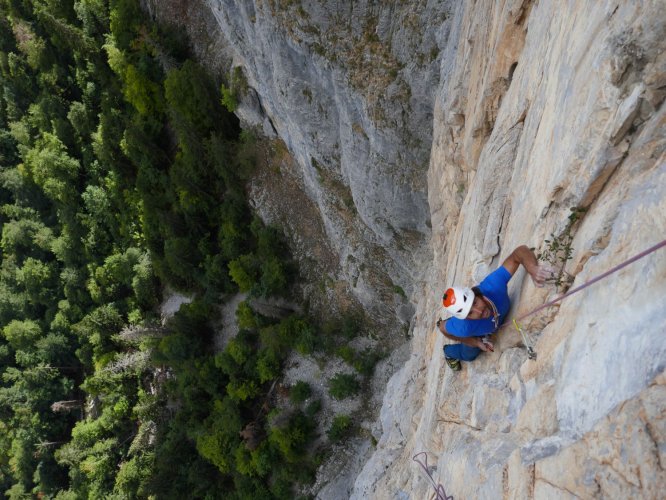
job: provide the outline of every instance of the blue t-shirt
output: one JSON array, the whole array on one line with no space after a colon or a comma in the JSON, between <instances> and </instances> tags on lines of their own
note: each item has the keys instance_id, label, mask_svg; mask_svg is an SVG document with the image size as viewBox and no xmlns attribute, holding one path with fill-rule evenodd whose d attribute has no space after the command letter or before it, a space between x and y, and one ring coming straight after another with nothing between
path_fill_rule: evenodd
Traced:
<instances>
[{"instance_id":1,"label":"blue t-shirt","mask_svg":"<svg viewBox=\"0 0 666 500\"><path fill-rule=\"evenodd\" d=\"M512 276L506 268L500 266L499 268L487 276L478 286L482 293L486 297L494 303L497 309L499 316L498 326L502 324L510 308L510 301L508 293L507 285ZM481 336L492 333L497 329L492 316L489 318L476 320L451 318L447 321L445 327L447 332L457 337L466 337Z\"/></svg>"}]
</instances>

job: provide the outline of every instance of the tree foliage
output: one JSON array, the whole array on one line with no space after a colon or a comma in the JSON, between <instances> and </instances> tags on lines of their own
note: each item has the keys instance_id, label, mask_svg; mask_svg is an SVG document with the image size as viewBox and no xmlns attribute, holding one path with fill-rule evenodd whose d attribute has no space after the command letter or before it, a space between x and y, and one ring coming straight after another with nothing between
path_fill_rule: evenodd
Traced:
<instances>
[{"instance_id":1,"label":"tree foliage","mask_svg":"<svg viewBox=\"0 0 666 500\"><path fill-rule=\"evenodd\" d=\"M359 381L354 375L341 373L337 373L329 382L329 393L336 399L340 400L354 395L359 392L360 386Z\"/></svg>"},{"instance_id":2,"label":"tree foliage","mask_svg":"<svg viewBox=\"0 0 666 500\"><path fill-rule=\"evenodd\" d=\"M288 294L295 273L278 229L266 226L253 215L246 200L244 184L253 167L253 135L240 132L238 119L220 104L219 82L189 56L184 34L148 21L137 0L7 0L0 3L0 219L2 223L0 284L0 489L8 498L119 498L235 496L291 497L294 483L311 480L312 460L307 448L314 431L309 414L292 415L288 424L269 421L265 410L266 398L291 349L312 350L314 330L302 316L271 322L244 306L238 310L242 332L215 354L212 325L217 303L242 289L254 297ZM163 326L158 326L161 291L166 286L197 297ZM121 334L128 325L143 333L130 341ZM239 433L252 428L252 447Z\"/></svg>"},{"instance_id":3,"label":"tree foliage","mask_svg":"<svg viewBox=\"0 0 666 500\"><path fill-rule=\"evenodd\" d=\"M327 435L332 442L338 442L340 441L351 432L353 426L351 418L349 415L344 415L336 415L332 422L331 426L327 432Z\"/></svg>"}]
</instances>

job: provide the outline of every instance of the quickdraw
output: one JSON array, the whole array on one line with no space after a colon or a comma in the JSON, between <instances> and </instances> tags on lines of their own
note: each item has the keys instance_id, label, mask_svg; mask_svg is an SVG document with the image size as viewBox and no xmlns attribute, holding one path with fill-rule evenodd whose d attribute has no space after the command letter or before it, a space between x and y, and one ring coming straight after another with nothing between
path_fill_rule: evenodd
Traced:
<instances>
[{"instance_id":1,"label":"quickdraw","mask_svg":"<svg viewBox=\"0 0 666 500\"><path fill-rule=\"evenodd\" d=\"M514 317L513 322L516 329L521 335L525 346L526 346L528 354L528 358L532 360L536 360L537 354L527 336L520 325Z\"/></svg>"}]
</instances>

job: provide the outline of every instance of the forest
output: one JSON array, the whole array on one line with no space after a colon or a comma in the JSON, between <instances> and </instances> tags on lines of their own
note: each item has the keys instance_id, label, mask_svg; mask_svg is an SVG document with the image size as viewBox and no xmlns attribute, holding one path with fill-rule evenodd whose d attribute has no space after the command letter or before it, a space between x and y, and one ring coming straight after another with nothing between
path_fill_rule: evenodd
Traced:
<instances>
[{"instance_id":1,"label":"forest","mask_svg":"<svg viewBox=\"0 0 666 500\"><path fill-rule=\"evenodd\" d=\"M211 75L191 57L187 36L173 27L158 26L144 15L137 0L0 0L0 209L2 266L0 281L0 490L9 498L295 498L299 485L310 484L327 448L312 446L317 437L315 421L321 405L304 381L291 387L289 408L275 406L270 396L288 355L294 350L305 355L318 351L339 356L356 368L359 376L339 374L330 381L330 394L341 399L356 393L380 355L350 350L343 341L358 334L358 318L348 317L324 324L303 313L277 319L260 316L246 299L236 311L240 331L219 353L213 349L214 321L220 304L239 291L255 297L291 296L298 272L279 228L264 225L249 207L244 186L254 170L255 135L242 129L234 113L233 76ZM195 297L166 322L161 321L159 309L166 287ZM336 443L354 431L353 418L339 414L324 439Z\"/></svg>"}]
</instances>

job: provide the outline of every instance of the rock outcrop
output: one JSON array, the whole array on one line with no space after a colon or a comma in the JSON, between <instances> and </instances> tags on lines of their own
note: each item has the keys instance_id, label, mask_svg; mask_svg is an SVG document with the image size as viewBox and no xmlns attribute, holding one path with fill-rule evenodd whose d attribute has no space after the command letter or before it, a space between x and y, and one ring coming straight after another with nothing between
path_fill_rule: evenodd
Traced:
<instances>
[{"instance_id":1,"label":"rock outcrop","mask_svg":"<svg viewBox=\"0 0 666 500\"><path fill-rule=\"evenodd\" d=\"M666 3L662 1L538 2L530 0L495 0L383 2L199 0L210 43L198 45L199 53L230 72L239 67L245 81L238 113L244 121L282 139L297 162L295 181L315 208L330 250L339 258L337 275L371 314L389 323L410 324L411 356L388 382L375 436L379 442L352 486L319 491L326 498L427 498L433 489L412 456L427 451L434 478L455 498L659 498L666 485L666 335L666 249L662 249L523 322L539 356L530 361L518 332L506 327L500 332L495 353L486 353L454 374L442 361L443 338L435 330L441 290L451 283L476 283L521 243L546 251L546 242L571 236L573 252L566 266L575 287L666 238ZM520 270L511 281L512 316L520 316L557 295L556 288L536 289ZM255 191L256 207L266 220L275 219L276 204ZM407 304L398 288L413 299Z\"/></svg>"}]
</instances>

